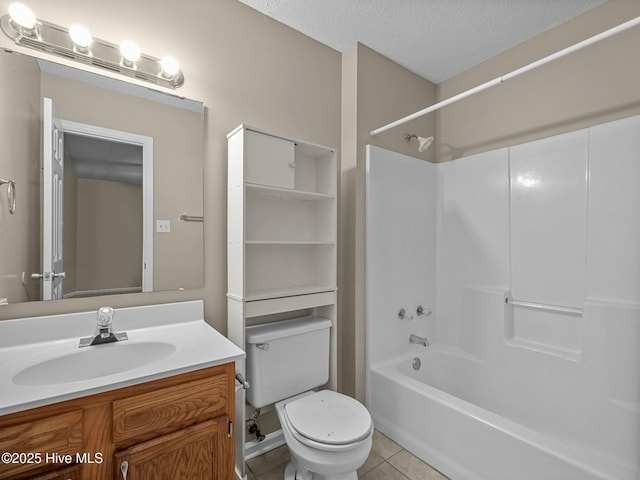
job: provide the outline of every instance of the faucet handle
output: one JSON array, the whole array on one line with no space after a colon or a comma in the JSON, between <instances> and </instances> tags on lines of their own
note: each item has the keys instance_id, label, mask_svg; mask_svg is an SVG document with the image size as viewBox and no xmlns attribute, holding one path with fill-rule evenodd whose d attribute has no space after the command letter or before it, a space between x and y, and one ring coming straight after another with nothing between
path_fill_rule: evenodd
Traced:
<instances>
[{"instance_id":1,"label":"faucet handle","mask_svg":"<svg viewBox=\"0 0 640 480\"><path fill-rule=\"evenodd\" d=\"M398 312L398 318L402 320L407 319L411 320L412 319L414 318L413 315L408 313L405 308L401 308Z\"/></svg>"},{"instance_id":2,"label":"faucet handle","mask_svg":"<svg viewBox=\"0 0 640 480\"><path fill-rule=\"evenodd\" d=\"M430 316L432 313L431 309L425 308L421 305L418 305L417 309L416 310L417 315L420 316L424 315L425 316Z\"/></svg>"},{"instance_id":3,"label":"faucet handle","mask_svg":"<svg viewBox=\"0 0 640 480\"><path fill-rule=\"evenodd\" d=\"M106 306L100 308L97 312L97 324L100 326L108 326L112 324L114 315L115 315L115 311L112 307Z\"/></svg>"}]
</instances>

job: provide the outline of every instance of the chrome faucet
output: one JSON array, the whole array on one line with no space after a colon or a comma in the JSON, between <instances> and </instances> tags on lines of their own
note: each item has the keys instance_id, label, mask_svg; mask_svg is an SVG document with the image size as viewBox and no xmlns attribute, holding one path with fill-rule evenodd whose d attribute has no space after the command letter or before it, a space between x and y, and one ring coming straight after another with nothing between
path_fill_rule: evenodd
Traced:
<instances>
[{"instance_id":1,"label":"chrome faucet","mask_svg":"<svg viewBox=\"0 0 640 480\"><path fill-rule=\"evenodd\" d=\"M120 341L128 340L128 335L124 332L113 332L113 318L115 314L115 310L111 307L101 307L97 312L97 323L96 330L93 336L80 339L79 347L84 347Z\"/></svg>"},{"instance_id":2,"label":"chrome faucet","mask_svg":"<svg viewBox=\"0 0 640 480\"><path fill-rule=\"evenodd\" d=\"M410 334L409 339L409 343L412 344L418 344L428 348L429 344L429 343L426 337L421 337L417 335L413 334Z\"/></svg>"}]
</instances>

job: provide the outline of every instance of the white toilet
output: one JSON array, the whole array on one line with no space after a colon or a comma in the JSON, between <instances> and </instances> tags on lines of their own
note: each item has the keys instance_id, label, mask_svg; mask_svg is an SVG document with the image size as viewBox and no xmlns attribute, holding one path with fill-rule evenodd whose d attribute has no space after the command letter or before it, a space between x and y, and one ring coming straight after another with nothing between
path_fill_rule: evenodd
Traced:
<instances>
[{"instance_id":1,"label":"white toilet","mask_svg":"<svg viewBox=\"0 0 640 480\"><path fill-rule=\"evenodd\" d=\"M276 410L291 456L291 461L285 472L284 480L357 480L357 469L364 464L371 450L373 430L373 423L369 413L364 406L352 398L330 390L315 391L310 390L327 383L329 375L330 320L320 317L305 317L254 326L246 327L247 379L250 385L247 395L248 402L257 408L276 403Z\"/></svg>"}]
</instances>

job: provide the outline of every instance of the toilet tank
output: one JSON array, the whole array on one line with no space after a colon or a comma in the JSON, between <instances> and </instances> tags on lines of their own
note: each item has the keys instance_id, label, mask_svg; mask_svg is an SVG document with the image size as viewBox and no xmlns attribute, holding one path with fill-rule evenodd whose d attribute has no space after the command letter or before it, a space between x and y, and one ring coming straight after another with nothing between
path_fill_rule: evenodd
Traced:
<instances>
[{"instance_id":1,"label":"toilet tank","mask_svg":"<svg viewBox=\"0 0 640 480\"><path fill-rule=\"evenodd\" d=\"M247 401L257 409L327 383L329 376L330 329L332 321L322 317L311 316L246 327L246 373L250 387L247 391Z\"/></svg>"}]
</instances>

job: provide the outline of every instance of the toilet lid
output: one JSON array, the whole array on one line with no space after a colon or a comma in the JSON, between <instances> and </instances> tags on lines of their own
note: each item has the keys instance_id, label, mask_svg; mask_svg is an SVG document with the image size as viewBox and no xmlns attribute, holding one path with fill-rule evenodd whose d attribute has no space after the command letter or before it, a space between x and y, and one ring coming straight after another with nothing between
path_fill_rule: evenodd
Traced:
<instances>
[{"instance_id":1,"label":"toilet lid","mask_svg":"<svg viewBox=\"0 0 640 480\"><path fill-rule=\"evenodd\" d=\"M370 414L364 406L354 399L330 390L324 390L286 404L285 411L290 424L300 435L314 441L327 444L338 445L353 443L366 437L371 433L372 425Z\"/></svg>"}]
</instances>

